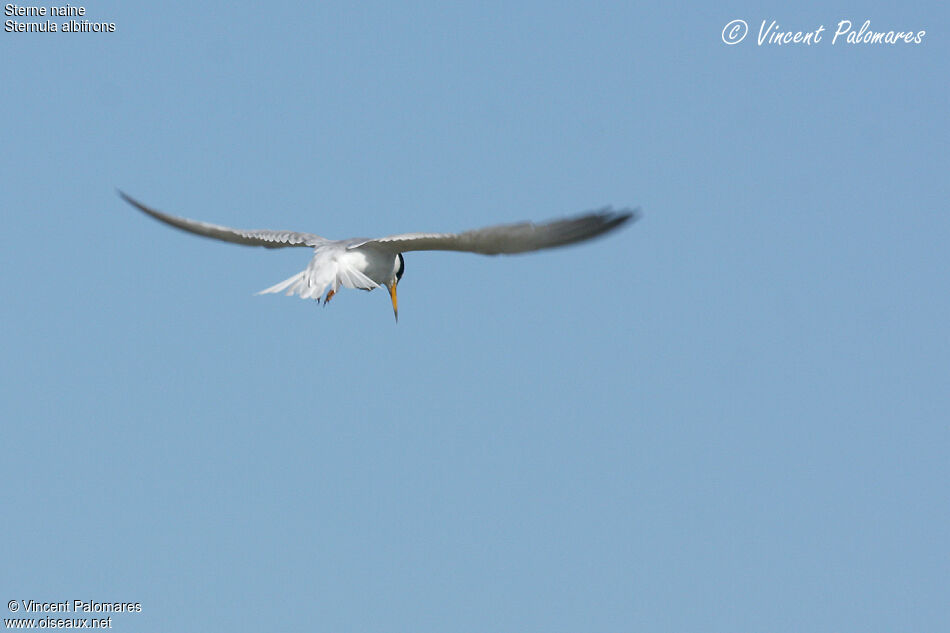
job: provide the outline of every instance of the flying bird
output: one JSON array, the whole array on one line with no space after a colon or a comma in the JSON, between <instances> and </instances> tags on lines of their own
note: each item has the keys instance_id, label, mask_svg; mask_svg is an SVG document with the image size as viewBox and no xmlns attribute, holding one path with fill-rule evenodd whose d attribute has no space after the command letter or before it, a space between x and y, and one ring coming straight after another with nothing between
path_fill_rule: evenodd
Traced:
<instances>
[{"instance_id":1,"label":"flying bird","mask_svg":"<svg viewBox=\"0 0 950 633\"><path fill-rule=\"evenodd\" d=\"M388 287L395 316L398 322L398 308L396 288L406 268L403 253L413 251L462 251L488 255L521 253L562 246L587 240L609 232L638 217L639 211L626 209L615 212L609 207L577 216L536 224L528 222L494 226L457 233L407 233L378 238L355 238L340 240L330 240L315 234L289 231L235 229L167 214L147 206L118 190L124 200L153 218L182 230L231 243L270 248L297 247L313 248L314 254L306 269L275 285L263 290L257 294L285 292L306 299L323 300L324 306L335 295L340 286L368 290L381 286Z\"/></svg>"}]
</instances>

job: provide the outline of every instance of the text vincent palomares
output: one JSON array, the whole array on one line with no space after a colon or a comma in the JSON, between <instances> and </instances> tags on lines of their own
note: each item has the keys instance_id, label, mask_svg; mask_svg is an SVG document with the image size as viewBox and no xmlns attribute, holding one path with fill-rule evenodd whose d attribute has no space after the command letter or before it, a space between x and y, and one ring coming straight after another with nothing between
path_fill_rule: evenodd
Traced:
<instances>
[{"instance_id":1,"label":"text vincent palomares","mask_svg":"<svg viewBox=\"0 0 950 633\"><path fill-rule=\"evenodd\" d=\"M141 602L102 602L77 600L57 602L39 602L32 600L21 600L22 607L25 612L35 613L44 612L93 612L97 613L108 612L117 613L142 611Z\"/></svg>"},{"instance_id":2,"label":"text vincent palomares","mask_svg":"<svg viewBox=\"0 0 950 633\"><path fill-rule=\"evenodd\" d=\"M833 46L841 36L849 44L895 44L899 42L920 44L927 31L883 31L877 32L870 30L870 20L866 20L856 32L850 20L841 20L838 24L832 39ZM808 32L796 31L781 31L778 23L773 19L767 27L764 19L759 27L758 43L780 44L799 43L808 45L821 42L821 36L825 29L824 24Z\"/></svg>"}]
</instances>

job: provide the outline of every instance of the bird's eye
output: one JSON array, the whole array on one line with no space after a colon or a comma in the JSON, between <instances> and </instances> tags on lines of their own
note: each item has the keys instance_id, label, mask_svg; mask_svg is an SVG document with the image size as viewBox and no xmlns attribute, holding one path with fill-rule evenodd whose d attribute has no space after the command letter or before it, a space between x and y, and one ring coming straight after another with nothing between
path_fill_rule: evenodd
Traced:
<instances>
[{"instance_id":1,"label":"bird's eye","mask_svg":"<svg viewBox=\"0 0 950 633\"><path fill-rule=\"evenodd\" d=\"M401 280L405 269L404 259L402 254L398 252L398 267L396 273L396 278L397 282Z\"/></svg>"}]
</instances>

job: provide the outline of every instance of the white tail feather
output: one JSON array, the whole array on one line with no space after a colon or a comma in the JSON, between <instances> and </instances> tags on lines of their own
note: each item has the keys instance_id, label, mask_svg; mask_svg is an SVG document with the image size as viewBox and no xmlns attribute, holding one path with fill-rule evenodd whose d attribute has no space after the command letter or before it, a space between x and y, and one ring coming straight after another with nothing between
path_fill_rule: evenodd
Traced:
<instances>
[{"instance_id":1,"label":"white tail feather","mask_svg":"<svg viewBox=\"0 0 950 633\"><path fill-rule=\"evenodd\" d=\"M344 253L342 257L336 253L322 250L318 248L314 257L306 269L270 287L260 291L256 294L280 293L286 291L287 295L298 295L302 298L319 300L329 287L335 293L341 285L348 288L372 289L380 285L358 268L366 263L363 254L352 252Z\"/></svg>"},{"instance_id":2,"label":"white tail feather","mask_svg":"<svg viewBox=\"0 0 950 633\"><path fill-rule=\"evenodd\" d=\"M270 287L262 290L256 293L258 295L270 293L278 293L284 291L289 287L298 283L308 271L301 271L293 276ZM293 294L294 289L291 289L287 294Z\"/></svg>"}]
</instances>

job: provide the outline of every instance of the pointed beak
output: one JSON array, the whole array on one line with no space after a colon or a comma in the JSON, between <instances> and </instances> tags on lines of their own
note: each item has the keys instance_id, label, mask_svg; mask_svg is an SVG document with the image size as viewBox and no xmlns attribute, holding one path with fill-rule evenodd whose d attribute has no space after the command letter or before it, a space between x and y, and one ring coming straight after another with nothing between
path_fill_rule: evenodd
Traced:
<instances>
[{"instance_id":1,"label":"pointed beak","mask_svg":"<svg viewBox=\"0 0 950 633\"><path fill-rule=\"evenodd\" d=\"M397 298L396 287L398 282L394 281L389 287L389 290L392 302L396 322L398 322L398 303Z\"/></svg>"}]
</instances>

